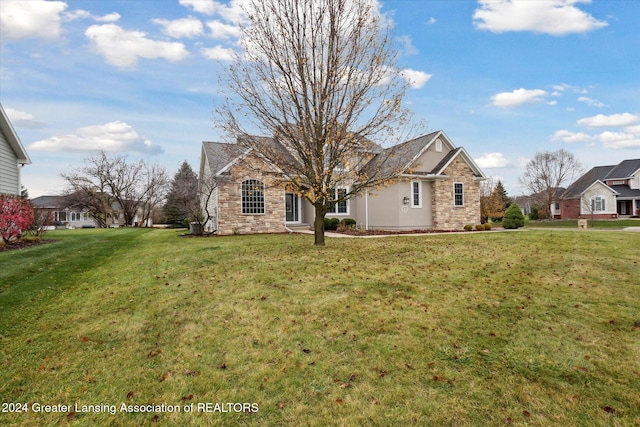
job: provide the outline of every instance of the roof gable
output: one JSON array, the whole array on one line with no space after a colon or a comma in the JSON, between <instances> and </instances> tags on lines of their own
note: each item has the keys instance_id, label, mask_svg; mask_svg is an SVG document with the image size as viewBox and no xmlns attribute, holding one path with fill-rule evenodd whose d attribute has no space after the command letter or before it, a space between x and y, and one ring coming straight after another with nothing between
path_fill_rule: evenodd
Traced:
<instances>
[{"instance_id":1,"label":"roof gable","mask_svg":"<svg viewBox=\"0 0 640 427\"><path fill-rule=\"evenodd\" d=\"M609 191L613 193L614 194L618 194L618 192L600 180L599 180L594 181L594 182L581 192L581 195L584 194L593 188L597 186L602 187L607 191Z\"/></svg>"},{"instance_id":2,"label":"roof gable","mask_svg":"<svg viewBox=\"0 0 640 427\"><path fill-rule=\"evenodd\" d=\"M634 176L640 169L640 159L632 159L628 160L625 160L620 163L612 168L609 172L605 178L608 180L617 179L626 179Z\"/></svg>"},{"instance_id":3,"label":"roof gable","mask_svg":"<svg viewBox=\"0 0 640 427\"><path fill-rule=\"evenodd\" d=\"M598 166L593 168L587 172L567 188L563 194L562 192L561 198L565 199L578 197L589 187L596 181L604 181L606 176L616 166L610 165L608 166Z\"/></svg>"},{"instance_id":4,"label":"roof gable","mask_svg":"<svg viewBox=\"0 0 640 427\"><path fill-rule=\"evenodd\" d=\"M19 138L14 129L4 109L0 103L0 130L5 137L16 156L20 164L31 164L31 161Z\"/></svg>"},{"instance_id":5,"label":"roof gable","mask_svg":"<svg viewBox=\"0 0 640 427\"><path fill-rule=\"evenodd\" d=\"M473 173L475 177L480 178L486 178L482 171L468 154L463 147L458 147L457 149L450 151L432 171L432 175L440 175L444 174L445 169L457 158L459 157L469 166Z\"/></svg>"}]
</instances>

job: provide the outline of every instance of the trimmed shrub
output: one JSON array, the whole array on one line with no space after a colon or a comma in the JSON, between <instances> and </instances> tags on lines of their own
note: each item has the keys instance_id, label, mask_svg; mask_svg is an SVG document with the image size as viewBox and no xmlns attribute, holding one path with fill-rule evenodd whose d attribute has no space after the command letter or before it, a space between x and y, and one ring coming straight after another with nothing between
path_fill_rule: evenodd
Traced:
<instances>
[{"instance_id":1,"label":"trimmed shrub","mask_svg":"<svg viewBox=\"0 0 640 427\"><path fill-rule=\"evenodd\" d=\"M524 216L520 208L516 203L512 203L507 209L503 218L503 228L512 228L505 226L505 219L509 219L515 223L515 228L522 227L524 226Z\"/></svg>"},{"instance_id":2,"label":"trimmed shrub","mask_svg":"<svg viewBox=\"0 0 640 427\"><path fill-rule=\"evenodd\" d=\"M475 227L476 230L479 231L484 231L485 229L484 225L482 224L477 224Z\"/></svg>"},{"instance_id":3,"label":"trimmed shrub","mask_svg":"<svg viewBox=\"0 0 640 427\"><path fill-rule=\"evenodd\" d=\"M539 218L539 212L538 208L534 207L532 207L530 212L529 215L528 214L530 220L538 220Z\"/></svg>"},{"instance_id":4,"label":"trimmed shrub","mask_svg":"<svg viewBox=\"0 0 640 427\"><path fill-rule=\"evenodd\" d=\"M473 227L471 224L466 224L464 227L464 230L469 231L470 231L474 228Z\"/></svg>"},{"instance_id":5,"label":"trimmed shrub","mask_svg":"<svg viewBox=\"0 0 640 427\"><path fill-rule=\"evenodd\" d=\"M484 224L484 230L491 230L492 226L491 224L487 222L487 223Z\"/></svg>"},{"instance_id":6,"label":"trimmed shrub","mask_svg":"<svg viewBox=\"0 0 640 427\"><path fill-rule=\"evenodd\" d=\"M517 228L517 224L515 220L511 218L506 218L505 216L502 221L502 227L505 229L515 229Z\"/></svg>"},{"instance_id":7,"label":"trimmed shrub","mask_svg":"<svg viewBox=\"0 0 640 427\"><path fill-rule=\"evenodd\" d=\"M356 222L354 219L350 218L345 218L340 221L340 225L344 226L346 228L355 228L356 226Z\"/></svg>"},{"instance_id":8,"label":"trimmed shrub","mask_svg":"<svg viewBox=\"0 0 640 427\"><path fill-rule=\"evenodd\" d=\"M340 223L340 219L338 218L326 218L325 216L324 221L324 229L332 231L337 229L337 228Z\"/></svg>"}]
</instances>

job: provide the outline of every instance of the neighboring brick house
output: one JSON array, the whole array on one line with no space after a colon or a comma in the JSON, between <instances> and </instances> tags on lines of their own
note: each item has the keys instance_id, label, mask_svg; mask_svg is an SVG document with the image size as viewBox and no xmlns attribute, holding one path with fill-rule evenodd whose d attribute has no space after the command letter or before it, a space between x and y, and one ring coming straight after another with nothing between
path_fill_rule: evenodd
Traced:
<instances>
[{"instance_id":1,"label":"neighboring brick house","mask_svg":"<svg viewBox=\"0 0 640 427\"><path fill-rule=\"evenodd\" d=\"M0 105L0 194L21 195L21 182L20 177L21 167L31 163L30 159L8 118L1 104Z\"/></svg>"},{"instance_id":2,"label":"neighboring brick house","mask_svg":"<svg viewBox=\"0 0 640 427\"><path fill-rule=\"evenodd\" d=\"M629 159L615 165L594 167L567 188L554 205L556 218L567 219L583 218L606 219L623 217L640 216L640 159Z\"/></svg>"},{"instance_id":3,"label":"neighboring brick house","mask_svg":"<svg viewBox=\"0 0 640 427\"><path fill-rule=\"evenodd\" d=\"M460 230L467 224L480 223L480 182L487 178L463 148L455 146L443 131L437 131L384 150L375 144L367 148L365 155L370 157L363 169L391 168L402 171L383 188L372 189L336 204L326 216L330 218L354 218L359 228L398 230ZM200 169L201 186L211 185L210 191L205 191L207 209L213 218L205 226L206 231L224 235L231 234L283 232L294 226L310 226L313 222L315 213L312 205L302 197L289 189L284 173L250 149L243 151L238 144L203 142ZM263 138L265 143L276 144L271 138ZM292 156L281 145L283 156ZM349 190L341 187L334 189L338 193Z\"/></svg>"}]
</instances>

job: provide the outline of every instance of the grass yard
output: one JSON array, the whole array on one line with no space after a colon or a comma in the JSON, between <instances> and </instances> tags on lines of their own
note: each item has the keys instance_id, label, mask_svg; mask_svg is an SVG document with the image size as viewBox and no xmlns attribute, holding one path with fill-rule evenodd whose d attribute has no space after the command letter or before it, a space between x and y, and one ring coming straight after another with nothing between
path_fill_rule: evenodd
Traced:
<instances>
[{"instance_id":1,"label":"grass yard","mask_svg":"<svg viewBox=\"0 0 640 427\"><path fill-rule=\"evenodd\" d=\"M604 220L592 220L587 217L588 228L601 229L622 229L628 227L640 227L640 219L626 219ZM578 229L578 219L574 220L557 220L527 221L527 227L538 228L569 228Z\"/></svg>"},{"instance_id":2,"label":"grass yard","mask_svg":"<svg viewBox=\"0 0 640 427\"><path fill-rule=\"evenodd\" d=\"M259 425L263 426L390 425L474 426L479 425L573 425L640 426L640 233L531 230L505 233L492 232L364 239L328 238L326 248L312 247L312 236L280 235L180 238L171 230L116 229L112 230L73 230L48 233L55 243L0 253L0 397L3 403L0 425ZM158 405L158 412L126 412L135 405ZM168 406L178 405L180 412L168 412Z\"/></svg>"}]
</instances>

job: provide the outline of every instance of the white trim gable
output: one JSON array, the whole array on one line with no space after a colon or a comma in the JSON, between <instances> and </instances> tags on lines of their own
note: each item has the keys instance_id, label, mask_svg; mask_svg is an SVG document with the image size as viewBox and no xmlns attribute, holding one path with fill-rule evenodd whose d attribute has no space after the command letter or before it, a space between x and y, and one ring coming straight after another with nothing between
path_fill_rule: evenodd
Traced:
<instances>
[{"instance_id":1,"label":"white trim gable","mask_svg":"<svg viewBox=\"0 0 640 427\"><path fill-rule=\"evenodd\" d=\"M0 130L5 136L10 146L16 155L19 165L26 165L31 164L30 158L13 127L2 105L0 103Z\"/></svg>"},{"instance_id":2,"label":"white trim gable","mask_svg":"<svg viewBox=\"0 0 640 427\"><path fill-rule=\"evenodd\" d=\"M478 178L483 180L487 178L478 166L469 155L463 147L460 147L458 153L451 157L446 164L442 166L439 170L434 173L437 175L441 175L446 169L457 157L461 155L463 159L472 170L474 174Z\"/></svg>"},{"instance_id":3,"label":"white trim gable","mask_svg":"<svg viewBox=\"0 0 640 427\"><path fill-rule=\"evenodd\" d=\"M606 184L600 180L596 180L579 195L583 196L586 193L590 191L594 186L598 184L604 186L606 191L607 190L611 192L612 194L616 195L620 194Z\"/></svg>"}]
</instances>

